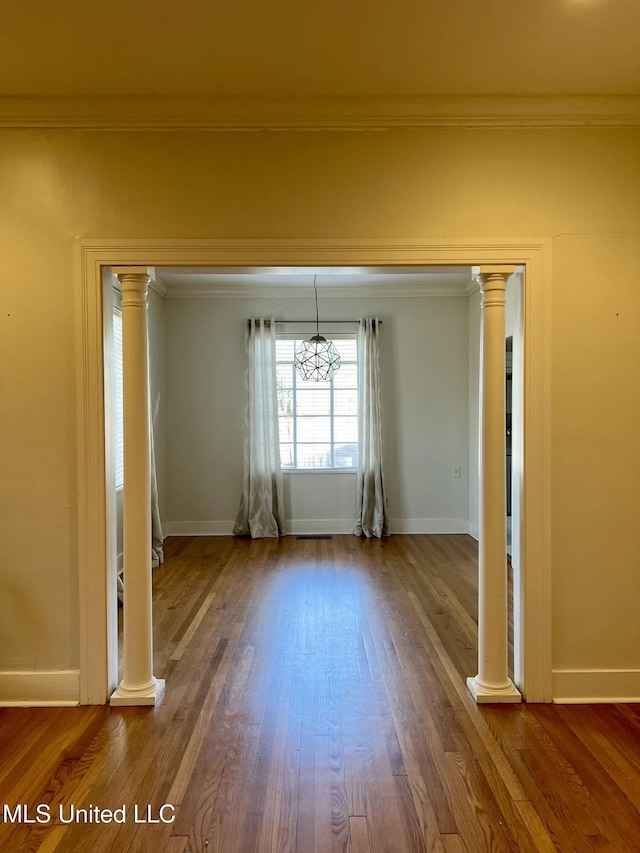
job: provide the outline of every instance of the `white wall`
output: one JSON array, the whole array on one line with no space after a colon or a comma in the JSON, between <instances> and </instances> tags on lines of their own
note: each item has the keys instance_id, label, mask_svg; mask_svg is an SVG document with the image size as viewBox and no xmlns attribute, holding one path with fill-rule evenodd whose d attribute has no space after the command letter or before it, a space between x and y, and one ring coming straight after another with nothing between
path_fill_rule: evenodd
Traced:
<instances>
[{"instance_id":1,"label":"white wall","mask_svg":"<svg viewBox=\"0 0 640 853\"><path fill-rule=\"evenodd\" d=\"M116 539L116 568L119 573L123 568L123 488L115 490ZM111 296L113 308L121 308L121 294L118 281L116 276L104 274L103 279L103 286ZM113 330L112 317L104 316L103 321L103 332L105 336L105 344L109 339L113 341ZM115 393L112 387L112 374L107 375L108 365L105 369L105 393L108 393L107 388L111 388L111 394ZM113 417L113 410L105 407L105 418ZM103 304L107 305L109 300L105 299Z\"/></svg>"},{"instance_id":2,"label":"white wall","mask_svg":"<svg viewBox=\"0 0 640 853\"><path fill-rule=\"evenodd\" d=\"M392 531L435 532L466 531L468 515L468 411L467 388L468 342L467 300L466 296L393 298L324 297L320 294L322 330L329 334L331 319L354 319L368 315L382 318L381 364L384 411L385 469ZM168 532L230 532L238 508L242 476L242 433L244 398L244 330L247 316L274 316L280 319L298 319L313 315L313 299L250 299L244 298L168 299L166 305L167 458ZM352 532L355 518L355 475L350 473L285 473L285 495L291 532ZM462 478L452 478L452 467L461 466Z\"/></svg>"},{"instance_id":3,"label":"white wall","mask_svg":"<svg viewBox=\"0 0 640 853\"><path fill-rule=\"evenodd\" d=\"M512 355L512 446L511 469L511 544L510 548L511 562L515 572L520 570L522 478L523 452L523 437L521 427L523 420L523 408L524 346L522 320L523 289L523 281L521 272L517 272L508 279L506 291L505 322L506 337L511 337L513 346Z\"/></svg>"},{"instance_id":4,"label":"white wall","mask_svg":"<svg viewBox=\"0 0 640 853\"><path fill-rule=\"evenodd\" d=\"M474 538L479 539L479 408L480 332L480 314L481 294L477 289L469 298L468 329L468 396L469 418L469 532Z\"/></svg>"},{"instance_id":5,"label":"white wall","mask_svg":"<svg viewBox=\"0 0 640 853\"><path fill-rule=\"evenodd\" d=\"M167 486L166 479L166 398L165 375L165 299L150 287L148 298L149 371L151 417L153 422L156 470L160 515L163 526L167 520L166 507Z\"/></svg>"}]
</instances>

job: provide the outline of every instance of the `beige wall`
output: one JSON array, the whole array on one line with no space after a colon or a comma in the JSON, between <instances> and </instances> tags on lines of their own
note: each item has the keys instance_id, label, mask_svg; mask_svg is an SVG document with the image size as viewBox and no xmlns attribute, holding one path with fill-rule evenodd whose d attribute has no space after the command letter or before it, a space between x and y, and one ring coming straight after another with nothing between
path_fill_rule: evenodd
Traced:
<instances>
[{"instance_id":1,"label":"beige wall","mask_svg":"<svg viewBox=\"0 0 640 853\"><path fill-rule=\"evenodd\" d=\"M640 502L640 397L638 383L640 292L636 282L640 259L640 133L637 129L495 130L434 129L367 133L128 133L53 131L3 131L0 135L0 282L2 302L0 340L0 532L3 593L0 599L0 669L54 669L78 665L77 527L74 248L76 238L176 237L267 238L547 237L553 240L552 351L552 532L554 667L640 668L640 571L634 536Z\"/></svg>"}]
</instances>

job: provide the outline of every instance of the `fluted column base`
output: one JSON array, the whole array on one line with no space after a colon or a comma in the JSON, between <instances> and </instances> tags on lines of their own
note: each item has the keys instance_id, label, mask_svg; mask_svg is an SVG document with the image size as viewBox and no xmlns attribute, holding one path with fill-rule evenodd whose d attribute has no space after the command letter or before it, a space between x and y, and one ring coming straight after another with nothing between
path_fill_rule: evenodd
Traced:
<instances>
[{"instance_id":1,"label":"fluted column base","mask_svg":"<svg viewBox=\"0 0 640 853\"><path fill-rule=\"evenodd\" d=\"M522 702L522 695L509 678L506 685L499 687L494 687L482 684L477 677L468 677L466 683L471 695L477 704L510 703L518 703Z\"/></svg>"},{"instance_id":2,"label":"fluted column base","mask_svg":"<svg viewBox=\"0 0 640 853\"><path fill-rule=\"evenodd\" d=\"M122 681L110 698L109 704L112 706L152 706L158 704L160 698L165 689L165 680L153 678L150 683L141 687L129 688Z\"/></svg>"}]
</instances>

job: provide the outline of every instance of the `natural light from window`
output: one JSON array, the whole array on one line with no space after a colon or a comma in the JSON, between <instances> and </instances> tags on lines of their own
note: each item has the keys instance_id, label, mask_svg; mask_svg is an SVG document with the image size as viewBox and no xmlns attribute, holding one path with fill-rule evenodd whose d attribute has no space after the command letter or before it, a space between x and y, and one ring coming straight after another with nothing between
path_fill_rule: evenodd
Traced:
<instances>
[{"instance_id":1,"label":"natural light from window","mask_svg":"<svg viewBox=\"0 0 640 853\"><path fill-rule=\"evenodd\" d=\"M341 365L331 382L304 381L297 372L293 362L295 349L301 339L278 338L276 344L278 411L281 463L283 470L355 470L357 466L358 443L357 404L357 351L355 337L337 339L331 336L341 357Z\"/></svg>"},{"instance_id":2,"label":"natural light from window","mask_svg":"<svg viewBox=\"0 0 640 853\"><path fill-rule=\"evenodd\" d=\"M113 389L115 444L115 490L122 490L124 481L123 402L122 326L122 315L119 308L114 308L113 315Z\"/></svg>"}]
</instances>

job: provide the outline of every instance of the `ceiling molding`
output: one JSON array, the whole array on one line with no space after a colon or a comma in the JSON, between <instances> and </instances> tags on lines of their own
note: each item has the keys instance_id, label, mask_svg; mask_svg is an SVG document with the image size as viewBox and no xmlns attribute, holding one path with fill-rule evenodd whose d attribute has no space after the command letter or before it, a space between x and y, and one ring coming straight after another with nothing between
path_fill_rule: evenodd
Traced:
<instances>
[{"instance_id":1,"label":"ceiling molding","mask_svg":"<svg viewBox=\"0 0 640 853\"><path fill-rule=\"evenodd\" d=\"M168 296L168 286L161 278L157 277L155 279L149 282L149 289L154 291L160 296L164 298Z\"/></svg>"},{"instance_id":2,"label":"ceiling molding","mask_svg":"<svg viewBox=\"0 0 640 853\"><path fill-rule=\"evenodd\" d=\"M590 96L520 96L336 97L130 97L0 97L0 128L68 128L102 130L180 130L241 131L277 129L318 130L383 130L392 128L447 127L640 127L640 95L594 95Z\"/></svg>"},{"instance_id":3,"label":"ceiling molding","mask_svg":"<svg viewBox=\"0 0 640 853\"><path fill-rule=\"evenodd\" d=\"M235 285L229 284L219 285L214 282L193 283L186 281L181 283L173 282L164 284L165 289L164 296L169 299L249 298L279 299L285 301L298 298L311 299L309 286L295 286L279 287L275 285L257 283L251 286L241 284ZM395 284L391 283L383 285L348 285L324 286L318 289L320 298L356 298L360 297L373 298L440 297L466 297L468 293L465 285L453 283L446 284L441 282L408 284Z\"/></svg>"}]
</instances>

